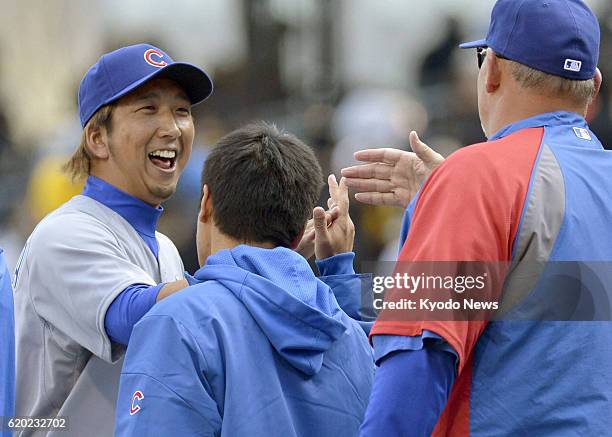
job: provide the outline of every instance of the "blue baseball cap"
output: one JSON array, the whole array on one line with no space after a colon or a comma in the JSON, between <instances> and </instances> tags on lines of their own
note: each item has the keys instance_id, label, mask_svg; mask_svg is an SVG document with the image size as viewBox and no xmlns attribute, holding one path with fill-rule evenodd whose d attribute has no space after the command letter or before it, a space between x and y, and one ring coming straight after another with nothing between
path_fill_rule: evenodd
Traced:
<instances>
[{"instance_id":1,"label":"blue baseball cap","mask_svg":"<svg viewBox=\"0 0 612 437\"><path fill-rule=\"evenodd\" d=\"M153 78L165 78L174 80L183 87L193 105L201 102L211 95L213 90L213 84L207 73L195 66L187 63L176 62L162 50L149 44L138 44L119 49L103 55L87 72L81 81L78 96L78 107L81 124L83 128L98 109L122 97Z\"/></svg>"},{"instance_id":2,"label":"blue baseball cap","mask_svg":"<svg viewBox=\"0 0 612 437\"><path fill-rule=\"evenodd\" d=\"M600 30L597 18L582 0L498 0L493 8L489 30L486 39L460 44L460 48L489 47L496 53L504 57L543 72L573 80L588 80L594 78L599 58Z\"/></svg>"}]
</instances>

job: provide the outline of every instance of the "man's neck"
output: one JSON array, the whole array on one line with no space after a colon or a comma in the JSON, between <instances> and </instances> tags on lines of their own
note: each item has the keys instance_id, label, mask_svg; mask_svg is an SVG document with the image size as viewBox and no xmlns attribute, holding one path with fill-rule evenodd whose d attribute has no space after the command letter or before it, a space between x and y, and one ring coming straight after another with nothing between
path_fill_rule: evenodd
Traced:
<instances>
[{"instance_id":1,"label":"man's neck","mask_svg":"<svg viewBox=\"0 0 612 437\"><path fill-rule=\"evenodd\" d=\"M154 254L157 258L159 247L156 238L156 232L157 224L163 209L159 207L155 208L119 189L103 179L90 175L87 180L82 194L99 202L109 208L122 217L134 228Z\"/></svg>"},{"instance_id":2,"label":"man's neck","mask_svg":"<svg viewBox=\"0 0 612 437\"><path fill-rule=\"evenodd\" d=\"M232 249L240 245L244 244L249 245L255 247L271 249L277 246L272 243L259 243L255 242L238 240L226 235L219 231L215 230L212 235L211 244L211 255L221 250L228 249Z\"/></svg>"},{"instance_id":3,"label":"man's neck","mask_svg":"<svg viewBox=\"0 0 612 437\"><path fill-rule=\"evenodd\" d=\"M489 138L506 126L537 115L551 112L564 111L578 114L584 118L586 115L586 106L575 105L569 104L566 99L556 99L527 92L517 90L516 92L510 93L499 101L499 104L492 110L487 124L486 134Z\"/></svg>"},{"instance_id":4,"label":"man's neck","mask_svg":"<svg viewBox=\"0 0 612 437\"><path fill-rule=\"evenodd\" d=\"M152 201L130 190L128 181L125 175L119 172L113 171L106 171L98 165L92 165L90 175L102 180L128 195L132 196L153 207L158 209L161 205L161 202L157 201Z\"/></svg>"}]
</instances>

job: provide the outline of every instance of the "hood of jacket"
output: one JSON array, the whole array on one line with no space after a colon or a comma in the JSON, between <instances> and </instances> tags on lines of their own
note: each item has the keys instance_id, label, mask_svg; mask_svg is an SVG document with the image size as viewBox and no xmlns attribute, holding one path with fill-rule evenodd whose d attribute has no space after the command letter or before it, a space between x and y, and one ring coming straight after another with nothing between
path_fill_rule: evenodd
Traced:
<instances>
[{"instance_id":1,"label":"hood of jacket","mask_svg":"<svg viewBox=\"0 0 612 437\"><path fill-rule=\"evenodd\" d=\"M291 365L307 375L314 375L320 370L325 353L337 339L341 337L348 328L350 322L345 313L341 310L331 289L314 275L307 261L300 255L292 250L282 247L267 249L245 245L241 245L231 249L222 250L208 257L206 264L195 273L196 281L217 281L232 292L244 305L278 353Z\"/></svg>"}]
</instances>

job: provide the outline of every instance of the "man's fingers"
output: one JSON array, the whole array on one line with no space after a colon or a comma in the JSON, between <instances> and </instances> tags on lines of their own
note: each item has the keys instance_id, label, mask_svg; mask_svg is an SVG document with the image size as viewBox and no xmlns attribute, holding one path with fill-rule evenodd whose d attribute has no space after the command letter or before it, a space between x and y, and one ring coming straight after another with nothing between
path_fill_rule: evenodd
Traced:
<instances>
[{"instance_id":1,"label":"man's fingers","mask_svg":"<svg viewBox=\"0 0 612 437\"><path fill-rule=\"evenodd\" d=\"M313 215L315 231L315 240L314 244L315 254L318 259L325 258L333 255L330 240L330 233L328 232L326 220L327 219L327 215L324 209L320 207L316 207L313 211Z\"/></svg>"},{"instance_id":2,"label":"man's fingers","mask_svg":"<svg viewBox=\"0 0 612 437\"><path fill-rule=\"evenodd\" d=\"M340 210L340 214L347 214L349 206L348 189L345 178L341 178L339 185L334 174L331 174L328 178L329 189L330 197L333 201L333 205L337 206Z\"/></svg>"},{"instance_id":3,"label":"man's fingers","mask_svg":"<svg viewBox=\"0 0 612 437\"><path fill-rule=\"evenodd\" d=\"M305 229L304 232L307 233L313 230L314 228L314 221L313 219L309 219L306 223Z\"/></svg>"},{"instance_id":4,"label":"man's fingers","mask_svg":"<svg viewBox=\"0 0 612 437\"><path fill-rule=\"evenodd\" d=\"M313 211L313 215L315 234L324 233L326 232L327 228L326 213L324 209L320 207L316 207Z\"/></svg>"},{"instance_id":5,"label":"man's fingers","mask_svg":"<svg viewBox=\"0 0 612 437\"><path fill-rule=\"evenodd\" d=\"M330 198L334 201L333 202L337 204L337 199L336 199L338 191L338 183L334 174L330 174L328 177L328 185Z\"/></svg>"},{"instance_id":6,"label":"man's fingers","mask_svg":"<svg viewBox=\"0 0 612 437\"><path fill-rule=\"evenodd\" d=\"M305 233L302 239L302 241L313 241L315 237L315 232L314 228Z\"/></svg>"},{"instance_id":7,"label":"man's fingers","mask_svg":"<svg viewBox=\"0 0 612 437\"><path fill-rule=\"evenodd\" d=\"M326 217L328 221L327 222L328 226L340 216L340 209L337 207L333 207L333 208L326 212Z\"/></svg>"},{"instance_id":8,"label":"man's fingers","mask_svg":"<svg viewBox=\"0 0 612 437\"><path fill-rule=\"evenodd\" d=\"M346 182L346 178L342 177L338 186L336 190L334 201L339 210L339 214L348 215L349 209L349 202L348 187Z\"/></svg>"},{"instance_id":9,"label":"man's fingers","mask_svg":"<svg viewBox=\"0 0 612 437\"><path fill-rule=\"evenodd\" d=\"M390 179L394 168L393 165L378 162L376 163L364 164L345 168L341 170L341 175L344 177L354 179L358 178L365 179L375 178L378 179Z\"/></svg>"},{"instance_id":10,"label":"man's fingers","mask_svg":"<svg viewBox=\"0 0 612 437\"><path fill-rule=\"evenodd\" d=\"M330 197L327 202L329 210L325 211L326 216L327 226L328 226L339 217L340 213L339 207L335 203ZM313 222L311 225L311 229L313 229L314 225L314 220L312 219L307 223ZM309 231L308 223L305 232Z\"/></svg>"},{"instance_id":11,"label":"man's fingers","mask_svg":"<svg viewBox=\"0 0 612 437\"><path fill-rule=\"evenodd\" d=\"M409 135L409 140L411 148L416 154L418 156L422 159L421 156L426 154L430 148L426 144L421 141L416 131L411 131Z\"/></svg>"},{"instance_id":12,"label":"man's fingers","mask_svg":"<svg viewBox=\"0 0 612 437\"><path fill-rule=\"evenodd\" d=\"M360 179L346 178L346 182L347 186L358 191L363 192L390 192L395 187L391 182L387 180L371 179Z\"/></svg>"},{"instance_id":13,"label":"man's fingers","mask_svg":"<svg viewBox=\"0 0 612 437\"><path fill-rule=\"evenodd\" d=\"M401 206L403 206L396 196L392 193L369 192L367 193L355 193L355 199L360 202L365 204L376 205Z\"/></svg>"},{"instance_id":14,"label":"man's fingers","mask_svg":"<svg viewBox=\"0 0 612 437\"><path fill-rule=\"evenodd\" d=\"M376 149L368 149L355 152L354 156L356 160L364 162L381 162L392 165L399 161L404 151L398 149L390 148L380 148Z\"/></svg>"},{"instance_id":15,"label":"man's fingers","mask_svg":"<svg viewBox=\"0 0 612 437\"><path fill-rule=\"evenodd\" d=\"M419 158L428 166L433 165L437 165L445 159L440 154L436 152L421 141L416 131L412 131L409 136L410 146L417 156Z\"/></svg>"},{"instance_id":16,"label":"man's fingers","mask_svg":"<svg viewBox=\"0 0 612 437\"><path fill-rule=\"evenodd\" d=\"M295 251L302 255L304 258L308 259L314 255L314 242L315 238L314 223L312 219L307 222L310 223L310 229L305 229L304 233L300 241L295 249Z\"/></svg>"}]
</instances>

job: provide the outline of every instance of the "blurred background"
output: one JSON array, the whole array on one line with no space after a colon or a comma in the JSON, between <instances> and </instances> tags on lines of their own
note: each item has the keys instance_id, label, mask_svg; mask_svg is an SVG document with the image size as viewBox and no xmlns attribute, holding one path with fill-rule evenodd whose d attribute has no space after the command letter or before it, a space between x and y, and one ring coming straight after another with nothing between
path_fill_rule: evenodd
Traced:
<instances>
[{"instance_id":1,"label":"blurred background","mask_svg":"<svg viewBox=\"0 0 612 437\"><path fill-rule=\"evenodd\" d=\"M44 216L82 189L59 171L77 145L81 131L76 110L76 96L80 79L101 54L125 45L146 42L161 47L175 59L197 64L213 75L215 95L194 109L197 132L190 164L182 177L177 193L165 206L160 227L178 246L188 271L197 269L194 239L201 167L209 148L224 134L248 121L268 120L297 135L314 148L325 171L339 174L339 169L354 163L353 152L362 148L390 146L408 149L408 132L417 130L425 142L447 156L461 146L484 140L478 117L475 88L477 73L475 50L458 50L459 42L485 37L493 0L53 0L2 0L0 23L0 246L5 250L9 268L13 268L28 235ZM356 228L357 269L362 261L396 259L401 209L363 206L352 200L351 212ZM612 79L612 3L608 0L587 0L600 19L602 30L601 69L605 78ZM612 146L611 92L605 81L596 109L589 116L592 127L603 143Z\"/></svg>"}]
</instances>

